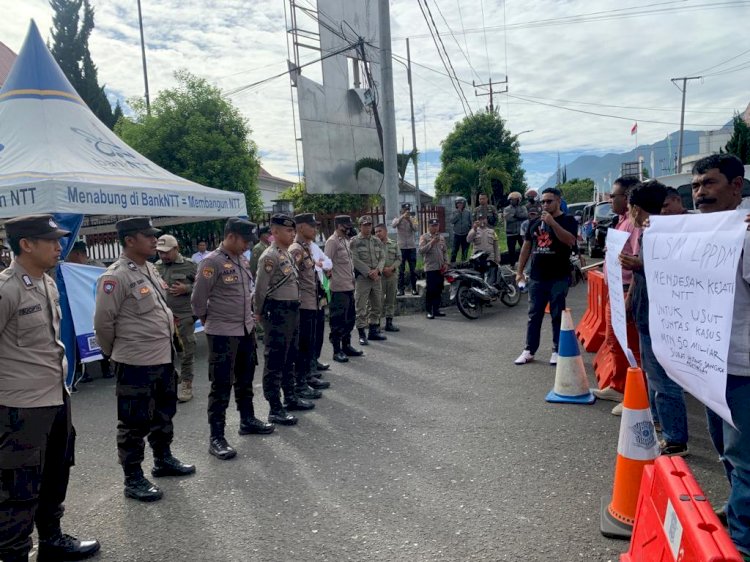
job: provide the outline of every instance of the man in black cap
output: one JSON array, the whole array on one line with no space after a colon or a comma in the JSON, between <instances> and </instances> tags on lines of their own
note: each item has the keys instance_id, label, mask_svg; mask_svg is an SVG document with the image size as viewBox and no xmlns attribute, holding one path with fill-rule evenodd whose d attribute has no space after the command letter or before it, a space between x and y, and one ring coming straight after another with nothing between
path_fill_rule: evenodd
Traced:
<instances>
[{"instance_id":1,"label":"man in black cap","mask_svg":"<svg viewBox=\"0 0 750 562\"><path fill-rule=\"evenodd\" d=\"M418 232L418 225L416 220L412 215L410 203L403 203L401 206L401 214L392 221L391 226L397 229L397 242L401 252L402 259L399 271L398 292L398 296L403 296L405 287L405 275L407 264L410 270L410 284L413 295L418 295L416 269L417 253L415 237Z\"/></svg>"},{"instance_id":2,"label":"man in black cap","mask_svg":"<svg viewBox=\"0 0 750 562\"><path fill-rule=\"evenodd\" d=\"M444 284L443 273L448 260L447 247L445 240L439 232L439 219L430 219L428 225L428 232L421 236L418 251L423 257L426 280L426 307L428 320L446 315L439 310Z\"/></svg>"},{"instance_id":3,"label":"man in black cap","mask_svg":"<svg viewBox=\"0 0 750 562\"><path fill-rule=\"evenodd\" d=\"M254 278L257 278L257 270L260 257L270 245L270 226L265 225L259 228L259 242L253 246L250 259L250 268Z\"/></svg>"},{"instance_id":4,"label":"man in black cap","mask_svg":"<svg viewBox=\"0 0 750 562\"><path fill-rule=\"evenodd\" d=\"M119 423L117 439L118 454L125 476L124 496L146 502L162 499L162 490L145 478L141 465L144 459L144 438L148 438L154 457L153 477L194 474L196 467L181 462L171 454L173 428L172 419L176 411L177 395L177 381L173 361L174 316L166 302L166 285L155 266L147 260L156 254L158 231L146 217L134 217L116 222L116 229L124 251L98 280L94 324L97 340L104 356L109 356L114 365Z\"/></svg>"},{"instance_id":5,"label":"man in black cap","mask_svg":"<svg viewBox=\"0 0 750 562\"><path fill-rule=\"evenodd\" d=\"M40 541L37 561L77 560L87 558L99 550L98 540L82 541L61 532L60 523L74 455L74 437L69 396L65 384L67 365L64 346L60 338L60 318L59 295L54 281L45 272L57 265L61 252L59 239L71 233L58 227L51 215L36 215L16 218L6 222L8 241L16 258L0 275L0 411L0 560L8 562L26 561L32 546L31 536L35 521Z\"/></svg>"},{"instance_id":6,"label":"man in black cap","mask_svg":"<svg viewBox=\"0 0 750 562\"><path fill-rule=\"evenodd\" d=\"M311 212L295 215L296 237L289 250L297 269L300 291L299 333L295 366L295 383L298 397L309 399L321 398L320 390L331 387L329 382L320 380L312 375L312 365L315 358L315 350L318 314L320 307L321 283L315 268L316 264L312 249L319 224Z\"/></svg>"},{"instance_id":7,"label":"man in black cap","mask_svg":"<svg viewBox=\"0 0 750 562\"><path fill-rule=\"evenodd\" d=\"M274 430L274 426L257 419L254 412L252 387L257 359L255 332L256 325L253 304L255 285L248 261L242 254L255 240L256 225L246 220L234 217L227 220L224 231L224 238L220 246L200 262L191 299L193 314L200 318L205 328L209 352L209 378L211 382L208 405L208 421L210 429L209 453L223 461L236 457L236 450L229 445L225 437L226 412L233 387L240 418L239 434L268 434Z\"/></svg>"},{"instance_id":8,"label":"man in black cap","mask_svg":"<svg viewBox=\"0 0 750 562\"><path fill-rule=\"evenodd\" d=\"M264 367L263 386L264 394L270 405L269 422L285 425L294 425L299 420L287 410L309 410L314 408L314 404L300 397L297 393L293 374L296 355L299 322L300 290L297 270L293 259L288 250L295 238L295 221L287 215L277 214L271 218L271 232L275 240L262 255L259 262L256 291L254 300L256 313L260 315L265 334L264 345ZM282 406L280 394L283 388L285 402Z\"/></svg>"},{"instance_id":9,"label":"man in black cap","mask_svg":"<svg viewBox=\"0 0 750 562\"><path fill-rule=\"evenodd\" d=\"M333 347L333 360L340 362L347 362L349 357L364 355L362 351L351 347L351 333L355 324L355 314L354 291L355 287L353 262L349 244L348 234L352 226L351 218L347 215L340 215L335 217L334 222L336 229L326 242L324 252L331 260L333 265L330 280L331 301L330 306L330 331L329 338Z\"/></svg>"}]
</instances>

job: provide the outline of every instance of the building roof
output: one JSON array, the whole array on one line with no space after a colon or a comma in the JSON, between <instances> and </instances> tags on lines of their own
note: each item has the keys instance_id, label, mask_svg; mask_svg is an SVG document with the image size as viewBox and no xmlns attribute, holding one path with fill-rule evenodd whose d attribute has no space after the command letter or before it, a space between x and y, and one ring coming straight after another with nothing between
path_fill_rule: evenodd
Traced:
<instances>
[{"instance_id":1,"label":"building roof","mask_svg":"<svg viewBox=\"0 0 750 562\"><path fill-rule=\"evenodd\" d=\"M11 49L7 47L4 43L0 42L0 87L4 82L17 56Z\"/></svg>"}]
</instances>

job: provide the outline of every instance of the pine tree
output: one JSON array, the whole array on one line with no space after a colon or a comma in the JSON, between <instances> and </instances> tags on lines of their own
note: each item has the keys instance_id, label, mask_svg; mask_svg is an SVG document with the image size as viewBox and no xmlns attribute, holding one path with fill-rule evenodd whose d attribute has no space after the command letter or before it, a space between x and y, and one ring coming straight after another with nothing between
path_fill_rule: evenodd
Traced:
<instances>
[{"instance_id":1,"label":"pine tree","mask_svg":"<svg viewBox=\"0 0 750 562\"><path fill-rule=\"evenodd\" d=\"M742 160L743 164L750 164L750 128L740 115L735 115L733 121L734 128L732 136L727 144L725 148L725 152L736 155Z\"/></svg>"},{"instance_id":2,"label":"pine tree","mask_svg":"<svg viewBox=\"0 0 750 562\"><path fill-rule=\"evenodd\" d=\"M88 41L94 26L94 10L88 0L49 0L54 13L53 20L51 52L70 82L95 115L109 128L113 128L116 121L103 87L98 84L98 71L91 57ZM84 16L81 21L81 10Z\"/></svg>"}]
</instances>

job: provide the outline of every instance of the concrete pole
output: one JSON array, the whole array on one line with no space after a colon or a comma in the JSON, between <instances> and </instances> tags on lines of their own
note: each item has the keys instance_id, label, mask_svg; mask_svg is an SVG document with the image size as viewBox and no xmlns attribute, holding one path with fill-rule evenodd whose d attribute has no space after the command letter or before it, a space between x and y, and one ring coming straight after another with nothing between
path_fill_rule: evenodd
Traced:
<instances>
[{"instance_id":1,"label":"concrete pole","mask_svg":"<svg viewBox=\"0 0 750 562\"><path fill-rule=\"evenodd\" d=\"M413 149L415 152L417 149L416 133L414 107L413 88L411 65L409 39L406 39L407 55L407 65L410 99L411 117L411 121ZM413 160L416 195L416 205L417 217L421 205L421 201L419 185L418 168L417 160Z\"/></svg>"},{"instance_id":2,"label":"concrete pole","mask_svg":"<svg viewBox=\"0 0 750 562\"><path fill-rule=\"evenodd\" d=\"M387 224L399 214L399 178L397 164L397 142L393 83L391 37L389 0L378 0L381 74L380 98L383 133L384 189L386 216Z\"/></svg>"},{"instance_id":3,"label":"concrete pole","mask_svg":"<svg viewBox=\"0 0 750 562\"><path fill-rule=\"evenodd\" d=\"M147 114L150 115L150 99L148 81L146 58L145 44L142 18L141 1L137 0L138 16L140 33L142 56L142 62L144 78L145 96Z\"/></svg>"}]
</instances>

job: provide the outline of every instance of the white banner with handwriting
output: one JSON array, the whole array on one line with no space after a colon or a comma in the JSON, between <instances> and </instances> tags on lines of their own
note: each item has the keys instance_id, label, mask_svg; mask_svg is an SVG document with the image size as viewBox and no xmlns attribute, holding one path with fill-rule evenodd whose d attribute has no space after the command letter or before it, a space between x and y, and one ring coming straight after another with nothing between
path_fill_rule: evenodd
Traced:
<instances>
[{"instance_id":1,"label":"white banner with handwriting","mask_svg":"<svg viewBox=\"0 0 750 562\"><path fill-rule=\"evenodd\" d=\"M605 261L606 261L607 278L612 327L616 337L631 367L637 367L636 359L628 345L627 334L627 320L623 286L622 267L619 261L619 256L632 233L625 231L619 231L610 227L607 232Z\"/></svg>"},{"instance_id":2,"label":"white banner with handwriting","mask_svg":"<svg viewBox=\"0 0 750 562\"><path fill-rule=\"evenodd\" d=\"M670 377L733 426L730 412L726 402L727 358L731 332L737 272L747 226L744 212L731 211L719 213L651 217L651 225L644 234L642 251L649 294L649 327L655 355Z\"/></svg>"}]
</instances>

